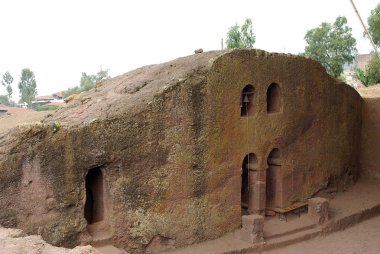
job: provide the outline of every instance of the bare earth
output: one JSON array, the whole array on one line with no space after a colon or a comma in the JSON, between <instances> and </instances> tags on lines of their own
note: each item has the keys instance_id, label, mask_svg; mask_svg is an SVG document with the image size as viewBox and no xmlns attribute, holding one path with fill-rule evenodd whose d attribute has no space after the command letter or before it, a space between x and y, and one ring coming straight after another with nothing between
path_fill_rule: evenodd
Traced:
<instances>
[{"instance_id":1,"label":"bare earth","mask_svg":"<svg viewBox=\"0 0 380 254\"><path fill-rule=\"evenodd\" d=\"M44 117L46 115L51 112L47 111L43 111L39 112L33 110L21 108L9 107L4 106L0 105L0 108L3 108L8 110L8 114L0 117L0 134L16 126L24 123L28 123L41 121Z\"/></svg>"},{"instance_id":2,"label":"bare earth","mask_svg":"<svg viewBox=\"0 0 380 254\"><path fill-rule=\"evenodd\" d=\"M320 237L307 241L299 243L282 248L266 252L263 252L263 254L336 254L380 254L380 215L345 230L328 235L329 236Z\"/></svg>"}]
</instances>

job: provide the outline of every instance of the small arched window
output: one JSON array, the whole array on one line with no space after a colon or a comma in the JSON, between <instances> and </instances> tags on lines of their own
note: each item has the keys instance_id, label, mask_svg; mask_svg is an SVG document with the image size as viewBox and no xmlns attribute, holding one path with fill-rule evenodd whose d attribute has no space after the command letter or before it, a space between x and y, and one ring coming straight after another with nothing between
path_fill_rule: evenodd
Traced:
<instances>
[{"instance_id":1,"label":"small arched window","mask_svg":"<svg viewBox=\"0 0 380 254\"><path fill-rule=\"evenodd\" d=\"M255 97L254 94L255 90L253 86L249 84L250 85L245 86L242 92L240 100L241 110L241 116L247 116L247 117L252 115L254 111L254 101Z\"/></svg>"},{"instance_id":2,"label":"small arched window","mask_svg":"<svg viewBox=\"0 0 380 254\"><path fill-rule=\"evenodd\" d=\"M273 83L268 87L267 92L267 112L270 113L280 112L282 109L281 94L281 90L278 84L274 83Z\"/></svg>"}]
</instances>

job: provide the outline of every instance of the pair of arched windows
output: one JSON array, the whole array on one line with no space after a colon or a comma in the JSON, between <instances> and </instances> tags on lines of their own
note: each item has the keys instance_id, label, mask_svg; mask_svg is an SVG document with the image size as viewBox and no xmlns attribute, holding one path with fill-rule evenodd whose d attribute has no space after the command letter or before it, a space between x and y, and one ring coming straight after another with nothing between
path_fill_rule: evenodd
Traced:
<instances>
[{"instance_id":1,"label":"pair of arched windows","mask_svg":"<svg viewBox=\"0 0 380 254\"><path fill-rule=\"evenodd\" d=\"M255 96L255 89L252 85L248 84L250 85L245 86L242 92L241 97L241 116L250 116L254 114L256 101ZM281 90L279 85L275 83L273 83L268 87L266 96L267 108L267 112L270 113L280 112L282 108L281 97Z\"/></svg>"}]
</instances>

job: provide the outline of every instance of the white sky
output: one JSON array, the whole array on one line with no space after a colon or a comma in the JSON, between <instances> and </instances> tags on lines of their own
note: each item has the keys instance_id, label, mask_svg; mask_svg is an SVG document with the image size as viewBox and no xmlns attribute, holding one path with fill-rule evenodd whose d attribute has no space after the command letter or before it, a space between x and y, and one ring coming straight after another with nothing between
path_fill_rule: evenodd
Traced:
<instances>
[{"instance_id":1,"label":"white sky","mask_svg":"<svg viewBox=\"0 0 380 254\"><path fill-rule=\"evenodd\" d=\"M18 90L17 86L22 68L30 68L36 75L38 95L45 95L60 91L79 84L81 73L94 74L101 68L110 69L111 76L122 74L130 70L144 65L164 62L182 56L193 54L194 49L202 48L206 51L221 48L221 38L225 39L228 28L236 23L242 24L245 18L251 18L253 22L253 30L256 37L255 47L273 52L288 52L296 54L302 52L305 46L304 37L307 30L317 27L322 21L333 22L338 15L345 15L356 39L359 53L368 53L372 50L369 41L362 38L363 31L349 0L226 0L213 1L137 0L133 1L119 0L0 0L0 75L9 70L14 78L13 88L15 93L14 97L18 101ZM355 0L358 10L365 21L380 0ZM4 94L5 90L1 88L0 93Z\"/></svg>"}]
</instances>

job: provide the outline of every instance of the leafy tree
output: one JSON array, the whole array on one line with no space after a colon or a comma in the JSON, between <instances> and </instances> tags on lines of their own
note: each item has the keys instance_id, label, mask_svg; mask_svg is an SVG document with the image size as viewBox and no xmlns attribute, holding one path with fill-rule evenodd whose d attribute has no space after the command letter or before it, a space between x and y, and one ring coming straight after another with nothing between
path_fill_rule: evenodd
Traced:
<instances>
[{"instance_id":1,"label":"leafy tree","mask_svg":"<svg viewBox=\"0 0 380 254\"><path fill-rule=\"evenodd\" d=\"M8 99L10 102L11 98L13 91L11 84L13 83L13 78L9 72L8 71L3 74L3 80L1 81L2 85L6 88L8 96Z\"/></svg>"},{"instance_id":2,"label":"leafy tree","mask_svg":"<svg viewBox=\"0 0 380 254\"><path fill-rule=\"evenodd\" d=\"M22 70L20 80L18 87L20 91L20 102L26 102L28 106L29 107L30 107L32 102L35 98L37 94L37 86L34 73L29 69L27 68Z\"/></svg>"},{"instance_id":3,"label":"leafy tree","mask_svg":"<svg viewBox=\"0 0 380 254\"><path fill-rule=\"evenodd\" d=\"M226 44L228 49L237 48L252 48L255 42L255 36L252 31L252 20L247 18L244 22L244 23L241 27L237 24L233 25L235 26L230 27L227 33L227 37Z\"/></svg>"},{"instance_id":4,"label":"leafy tree","mask_svg":"<svg viewBox=\"0 0 380 254\"><path fill-rule=\"evenodd\" d=\"M359 80L366 86L374 85L380 83L380 58L378 54L375 54L369 62L365 68L365 70L357 69L356 70L356 75Z\"/></svg>"},{"instance_id":5,"label":"leafy tree","mask_svg":"<svg viewBox=\"0 0 380 254\"><path fill-rule=\"evenodd\" d=\"M81 90L79 86L74 86L76 87L69 88L65 91L62 92L64 98L65 98L73 94L77 94L81 92Z\"/></svg>"},{"instance_id":6,"label":"leafy tree","mask_svg":"<svg viewBox=\"0 0 380 254\"><path fill-rule=\"evenodd\" d=\"M368 29L371 36L374 42L377 46L378 47L380 47L380 4L378 4L376 8L371 11L371 15L369 16L367 21L368 21L369 28Z\"/></svg>"},{"instance_id":7,"label":"leafy tree","mask_svg":"<svg viewBox=\"0 0 380 254\"><path fill-rule=\"evenodd\" d=\"M379 84L380 82L380 59L379 55L374 55L373 57L367 65L365 70L368 77L368 84L370 85Z\"/></svg>"},{"instance_id":8,"label":"leafy tree","mask_svg":"<svg viewBox=\"0 0 380 254\"><path fill-rule=\"evenodd\" d=\"M88 75L84 72L83 71L82 76L80 82L80 87L82 90L83 91L87 91L93 88L94 88L96 80L96 75Z\"/></svg>"},{"instance_id":9,"label":"leafy tree","mask_svg":"<svg viewBox=\"0 0 380 254\"><path fill-rule=\"evenodd\" d=\"M0 95L0 104L9 105L10 104L9 99L6 95Z\"/></svg>"},{"instance_id":10,"label":"leafy tree","mask_svg":"<svg viewBox=\"0 0 380 254\"><path fill-rule=\"evenodd\" d=\"M82 74L79 86L76 86L65 91L63 91L63 97L65 98L73 94L76 94L85 91L87 91L95 87L96 83L102 80L110 78L109 74L108 73L109 69L105 70L101 69L96 73L98 74L92 74L88 75L84 72L82 72Z\"/></svg>"},{"instance_id":11,"label":"leafy tree","mask_svg":"<svg viewBox=\"0 0 380 254\"><path fill-rule=\"evenodd\" d=\"M368 76L367 75L365 71L359 68L356 68L355 71L356 76L358 80L360 80L363 85L368 86L369 82Z\"/></svg>"},{"instance_id":12,"label":"leafy tree","mask_svg":"<svg viewBox=\"0 0 380 254\"><path fill-rule=\"evenodd\" d=\"M304 55L309 57L321 63L329 74L336 78L340 76L343 71L343 65L346 63L351 63L354 59L357 51L356 48L356 41L351 32L353 30L347 26L347 18L339 16L333 24L323 22L319 27L309 30L304 37L307 44Z\"/></svg>"},{"instance_id":13,"label":"leafy tree","mask_svg":"<svg viewBox=\"0 0 380 254\"><path fill-rule=\"evenodd\" d=\"M103 70L104 69L100 69L96 75L96 82L106 79L110 78L109 74L108 73L109 69Z\"/></svg>"}]
</instances>

